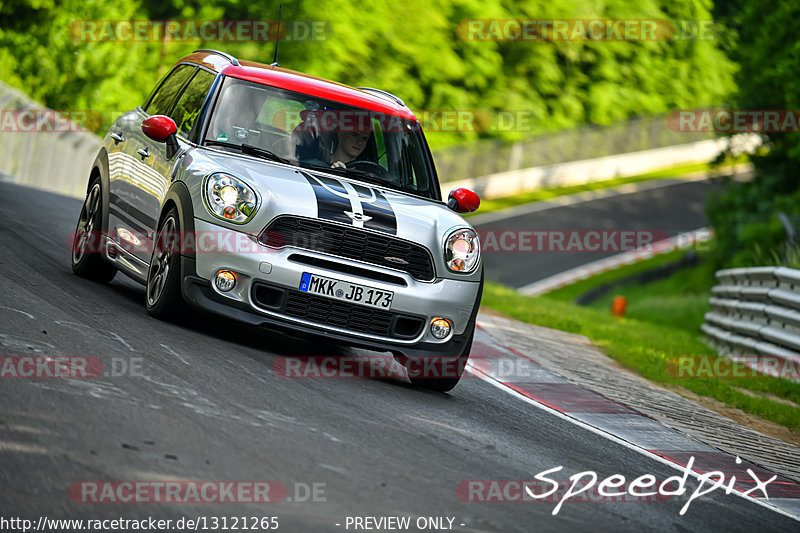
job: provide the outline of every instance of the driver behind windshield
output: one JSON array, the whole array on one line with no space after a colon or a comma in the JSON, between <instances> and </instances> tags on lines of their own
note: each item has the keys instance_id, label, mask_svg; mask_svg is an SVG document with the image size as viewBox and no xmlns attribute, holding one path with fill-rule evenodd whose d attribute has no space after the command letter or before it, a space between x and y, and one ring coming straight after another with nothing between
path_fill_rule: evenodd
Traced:
<instances>
[{"instance_id":1,"label":"driver behind windshield","mask_svg":"<svg viewBox=\"0 0 800 533\"><path fill-rule=\"evenodd\" d=\"M336 131L330 133L331 143L327 159L331 168L351 171L360 175L370 175L384 183L396 185L396 179L388 173L385 167L378 163L377 146L373 130L369 121L353 124L352 122L342 121Z\"/></svg>"},{"instance_id":2,"label":"driver behind windshield","mask_svg":"<svg viewBox=\"0 0 800 533\"><path fill-rule=\"evenodd\" d=\"M288 142L290 158L305 166L320 168L330 168L367 177L371 176L381 181L394 185L396 181L378 161L376 141L370 121L362 119L369 116L363 110L354 111L326 109L319 111L304 110L300 114L301 122L295 127Z\"/></svg>"},{"instance_id":3,"label":"driver behind windshield","mask_svg":"<svg viewBox=\"0 0 800 533\"><path fill-rule=\"evenodd\" d=\"M337 145L331 156L331 167L338 168L346 168L347 163L357 160L367 146L371 133L368 131L339 131L337 134Z\"/></svg>"}]
</instances>

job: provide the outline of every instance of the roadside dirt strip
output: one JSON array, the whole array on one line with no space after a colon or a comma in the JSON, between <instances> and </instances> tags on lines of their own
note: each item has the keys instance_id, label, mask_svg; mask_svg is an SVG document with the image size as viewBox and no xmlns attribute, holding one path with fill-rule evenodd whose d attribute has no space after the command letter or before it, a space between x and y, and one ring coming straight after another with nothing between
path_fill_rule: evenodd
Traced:
<instances>
[{"instance_id":1,"label":"roadside dirt strip","mask_svg":"<svg viewBox=\"0 0 800 533\"><path fill-rule=\"evenodd\" d=\"M662 461L683 469L694 458L691 468L697 476L716 471L725 475L724 489L733 475L737 478L733 490L743 496L756 499L800 520L800 448L745 427L681 396L661 388L622 368L606 356L585 337L523 323L482 311L478 318L478 327L467 371L488 381L538 407L548 409ZM757 485L753 475L762 480L777 476L766 488L768 499L758 489L744 495Z\"/></svg>"}]
</instances>

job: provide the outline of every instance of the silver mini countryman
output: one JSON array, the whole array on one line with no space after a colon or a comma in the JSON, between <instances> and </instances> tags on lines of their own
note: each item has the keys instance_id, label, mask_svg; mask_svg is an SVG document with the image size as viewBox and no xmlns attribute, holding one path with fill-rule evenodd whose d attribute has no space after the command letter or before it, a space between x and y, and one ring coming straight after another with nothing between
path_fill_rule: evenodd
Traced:
<instances>
[{"instance_id":1,"label":"silver mini countryman","mask_svg":"<svg viewBox=\"0 0 800 533\"><path fill-rule=\"evenodd\" d=\"M448 392L459 381L470 351L484 281L478 234L459 214L476 210L480 202L475 192L457 188L443 202L433 161L418 120L399 98L377 89L353 88L274 66L242 61L219 51L201 50L180 60L141 106L119 117L110 128L92 168L72 248L72 266L75 274L107 284L118 270L146 286L145 308L152 316L169 320L185 312L185 303L250 324L392 353L407 369L411 382L430 389Z\"/></svg>"}]
</instances>

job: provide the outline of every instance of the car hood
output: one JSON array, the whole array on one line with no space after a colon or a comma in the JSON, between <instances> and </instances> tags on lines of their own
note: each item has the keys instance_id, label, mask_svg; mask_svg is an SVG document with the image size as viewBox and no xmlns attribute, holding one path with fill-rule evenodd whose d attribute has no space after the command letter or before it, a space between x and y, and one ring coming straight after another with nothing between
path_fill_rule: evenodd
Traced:
<instances>
[{"instance_id":1,"label":"car hood","mask_svg":"<svg viewBox=\"0 0 800 533\"><path fill-rule=\"evenodd\" d=\"M424 245L433 253L434 257L440 256L447 235L456 228L472 227L461 216L448 208L442 203L397 192L389 188L336 175L214 150L200 148L189 151L185 165L195 183L202 183L203 176L216 171L223 171L243 179L255 189L261 201L256 216L240 229L252 234L259 234L276 216L293 215L316 219L321 219L394 236ZM198 209L197 216L214 223L220 222L216 219ZM194 188L190 186L190 190L198 191L199 200L202 186Z\"/></svg>"}]
</instances>

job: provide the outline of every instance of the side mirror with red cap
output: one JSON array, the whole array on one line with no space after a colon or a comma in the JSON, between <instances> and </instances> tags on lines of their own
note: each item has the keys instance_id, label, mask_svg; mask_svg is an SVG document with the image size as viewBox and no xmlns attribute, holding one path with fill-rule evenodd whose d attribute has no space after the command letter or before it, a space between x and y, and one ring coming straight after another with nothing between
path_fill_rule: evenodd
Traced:
<instances>
[{"instance_id":1,"label":"side mirror with red cap","mask_svg":"<svg viewBox=\"0 0 800 533\"><path fill-rule=\"evenodd\" d=\"M167 159L171 159L175 153L179 150L179 145L176 137L177 127L174 121L170 117L163 115L156 115L146 118L142 123L141 128L144 134L149 138L157 142L164 142L167 146Z\"/></svg>"},{"instance_id":2,"label":"side mirror with red cap","mask_svg":"<svg viewBox=\"0 0 800 533\"><path fill-rule=\"evenodd\" d=\"M467 188L456 188L450 192L447 204L449 208L459 213L470 213L476 211L480 204L480 198L475 192Z\"/></svg>"}]
</instances>

